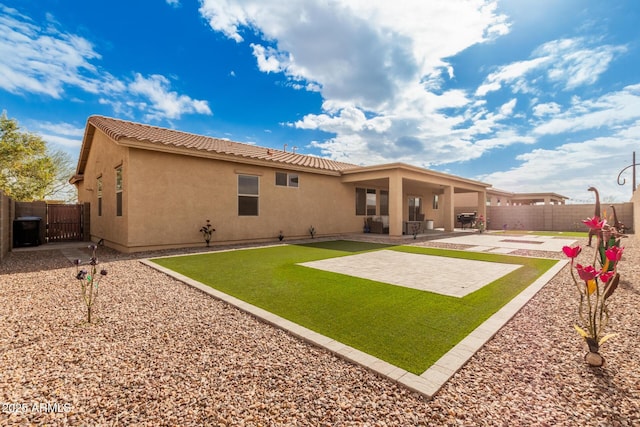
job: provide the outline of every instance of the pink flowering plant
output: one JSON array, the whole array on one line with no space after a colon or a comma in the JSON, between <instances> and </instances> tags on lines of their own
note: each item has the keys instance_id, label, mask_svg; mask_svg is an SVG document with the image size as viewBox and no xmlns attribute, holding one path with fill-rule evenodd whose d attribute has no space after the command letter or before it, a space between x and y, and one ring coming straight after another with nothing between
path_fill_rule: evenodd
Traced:
<instances>
[{"instance_id":1,"label":"pink flowering plant","mask_svg":"<svg viewBox=\"0 0 640 427\"><path fill-rule=\"evenodd\" d=\"M580 325L574 325L579 334L584 338L588 346L591 357L596 359L593 364L600 366L604 361L599 354L599 348L603 343L617 334L605 334L605 330L609 320L609 299L618 286L620 275L617 270L623 254L624 248L619 245L623 236L615 227L610 225L607 221L596 216L582 221L586 225L596 233L597 241L592 262L588 265L577 264L576 259L583 249L579 246L563 246L563 253L571 259L571 276L579 294L579 315Z\"/></svg>"}]
</instances>

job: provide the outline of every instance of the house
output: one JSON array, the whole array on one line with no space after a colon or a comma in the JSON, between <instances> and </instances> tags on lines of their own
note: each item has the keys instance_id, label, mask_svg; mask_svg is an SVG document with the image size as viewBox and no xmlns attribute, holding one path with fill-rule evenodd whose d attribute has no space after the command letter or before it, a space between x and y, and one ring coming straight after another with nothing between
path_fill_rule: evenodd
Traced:
<instances>
[{"instance_id":1,"label":"house","mask_svg":"<svg viewBox=\"0 0 640 427\"><path fill-rule=\"evenodd\" d=\"M412 232L414 226L453 229L455 224L454 194L469 193L477 206L477 213L484 214L488 184L401 163L361 166L318 157L241 143L100 116L91 116L87 122L76 172L70 181L77 186L79 202L91 204L91 239L123 252L128 252L203 245L203 239L199 231L209 219L215 229L212 243L233 243L276 240L280 232L287 238L308 237L312 225L318 236L363 233L365 223L376 226L368 230L388 233L391 238Z\"/></svg>"}]
</instances>

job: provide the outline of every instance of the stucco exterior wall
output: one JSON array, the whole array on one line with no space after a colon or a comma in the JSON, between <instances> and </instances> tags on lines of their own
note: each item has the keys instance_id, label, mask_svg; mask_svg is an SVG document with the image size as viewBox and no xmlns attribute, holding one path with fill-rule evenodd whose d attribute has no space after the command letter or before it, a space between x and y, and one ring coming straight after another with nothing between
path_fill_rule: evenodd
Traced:
<instances>
[{"instance_id":1,"label":"stucco exterior wall","mask_svg":"<svg viewBox=\"0 0 640 427\"><path fill-rule=\"evenodd\" d=\"M100 131L96 131L88 157L83 179L78 186L78 197L79 203L90 203L90 221L91 239L95 242L104 239L105 244L119 250L125 250L128 241L127 224L129 219L128 210L128 195L127 186L129 182L128 173L129 169L128 149L117 145ZM123 178L125 191L123 191L123 216L116 216L116 169L120 164L123 168ZM99 210L97 180L101 175L103 191L102 198L102 214L99 216Z\"/></svg>"},{"instance_id":2,"label":"stucco exterior wall","mask_svg":"<svg viewBox=\"0 0 640 427\"><path fill-rule=\"evenodd\" d=\"M199 230L208 218L216 229L211 243L276 240L280 231L288 238L309 237L308 228L313 225L318 236L362 231L363 217L355 216L355 184L342 183L339 176L335 176L236 163L171 153L119 146L100 131L96 129L83 178L78 187L79 202L91 205L91 241L103 240L105 245L124 252L204 245L204 240ZM259 216L238 216L238 178L239 174L259 176ZM123 203L122 216L116 216L116 169L119 165L123 168ZM275 171L299 174L299 187L275 186ZM98 215L97 179L102 176L102 215Z\"/></svg>"}]
</instances>

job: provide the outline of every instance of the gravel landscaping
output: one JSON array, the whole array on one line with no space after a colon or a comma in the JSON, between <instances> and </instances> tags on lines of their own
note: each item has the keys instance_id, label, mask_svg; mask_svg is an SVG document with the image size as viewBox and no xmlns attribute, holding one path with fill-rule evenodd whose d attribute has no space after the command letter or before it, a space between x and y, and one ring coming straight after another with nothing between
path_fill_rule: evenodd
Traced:
<instances>
[{"instance_id":1,"label":"gravel landscaping","mask_svg":"<svg viewBox=\"0 0 640 427\"><path fill-rule=\"evenodd\" d=\"M632 237L624 240L624 260L620 265L621 285L612 297L610 331L620 333L600 349L607 362L603 368L589 368L583 360L586 346L573 328L577 315L576 291L566 268L553 279L442 388L430 401L372 373L295 338L138 262L136 258L101 248L98 253L102 266L108 270L95 309L97 323L87 326L74 266L56 250L12 253L0 265L0 425L16 425L263 426L503 426L640 426L640 243ZM590 263L593 251L586 247L577 262ZM547 253L542 255L563 258L561 253Z\"/></svg>"}]
</instances>

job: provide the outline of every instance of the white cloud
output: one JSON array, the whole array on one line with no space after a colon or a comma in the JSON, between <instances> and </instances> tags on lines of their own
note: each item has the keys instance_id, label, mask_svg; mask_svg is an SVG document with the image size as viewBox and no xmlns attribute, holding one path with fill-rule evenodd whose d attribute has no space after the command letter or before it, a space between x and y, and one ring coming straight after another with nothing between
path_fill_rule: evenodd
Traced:
<instances>
[{"instance_id":1,"label":"white cloud","mask_svg":"<svg viewBox=\"0 0 640 427\"><path fill-rule=\"evenodd\" d=\"M520 192L555 192L571 198L575 202L583 201L587 203L591 196L586 189L594 185L607 200L628 201L631 196L631 185L620 186L616 181L617 174L631 163L631 152L637 148L637 139L626 136L623 131L609 136L596 138L564 144L552 149L535 149L516 158L522 163L513 169L483 175L476 178L486 182L490 182L494 187L504 189L516 189ZM640 124L635 124L631 133L640 134Z\"/></svg>"},{"instance_id":2,"label":"white cloud","mask_svg":"<svg viewBox=\"0 0 640 427\"><path fill-rule=\"evenodd\" d=\"M453 75L453 68L443 60L473 45L487 40L505 31L505 16L495 14L495 1L408 1L400 4L383 0L356 0L344 2L328 2L317 0L295 0L281 1L241 0L232 2L225 0L202 0L200 10L212 28L239 42L243 40L241 33L242 29L261 33L265 40L276 43L269 48L254 46L254 54L261 69L268 72L281 71L294 80L304 80L321 85L323 96L328 100L347 101L364 110L378 110L406 84L414 84L424 77L445 73L447 77Z\"/></svg>"},{"instance_id":3,"label":"white cloud","mask_svg":"<svg viewBox=\"0 0 640 427\"><path fill-rule=\"evenodd\" d=\"M56 98L61 98L65 86L76 86L90 93L96 93L100 86L95 76L97 68L89 61L101 58L89 41L76 35L62 33L51 26L41 28L13 9L0 5L0 57L5 59L0 64L0 88L10 92L20 94L28 92L46 95Z\"/></svg>"},{"instance_id":4,"label":"white cloud","mask_svg":"<svg viewBox=\"0 0 640 427\"><path fill-rule=\"evenodd\" d=\"M548 103L544 103L538 104L533 107L533 116L540 117L550 115L556 115L561 112L561 107L558 103L554 102L550 102Z\"/></svg>"},{"instance_id":5,"label":"white cloud","mask_svg":"<svg viewBox=\"0 0 640 427\"><path fill-rule=\"evenodd\" d=\"M281 72L285 70L290 62L288 56L270 47L265 48L264 46L256 44L252 44L253 52L258 64L258 68L262 71L267 73L274 72Z\"/></svg>"},{"instance_id":6,"label":"white cloud","mask_svg":"<svg viewBox=\"0 0 640 427\"><path fill-rule=\"evenodd\" d=\"M161 75L152 75L146 78L137 73L133 82L128 85L128 90L131 94L140 96L151 101L150 110L146 115L148 119L160 119L164 118L175 119L180 118L181 114L195 113L211 115L212 114L207 102L200 100L195 100L185 95L180 95L176 92L170 90L170 83L168 79Z\"/></svg>"},{"instance_id":7,"label":"white cloud","mask_svg":"<svg viewBox=\"0 0 640 427\"><path fill-rule=\"evenodd\" d=\"M574 97L572 104L565 112L556 112L553 119L540 123L532 132L536 134L557 134L605 127L612 128L640 119L640 84L628 86L617 92L609 93L592 100L584 100Z\"/></svg>"},{"instance_id":8,"label":"white cloud","mask_svg":"<svg viewBox=\"0 0 640 427\"><path fill-rule=\"evenodd\" d=\"M67 123L55 123L43 121L31 122L29 126L30 127L29 131L38 135L49 144L53 144L54 147L57 146L70 153L76 154L81 145L84 134L84 127L80 127Z\"/></svg>"},{"instance_id":9,"label":"white cloud","mask_svg":"<svg viewBox=\"0 0 640 427\"><path fill-rule=\"evenodd\" d=\"M520 164L512 169L479 176L480 181L491 182L496 188L515 188L523 192L535 192L552 191L569 197L575 202L588 202L589 194L586 190L589 186L596 186L607 200L628 201L631 196L631 184L621 187L616 180L617 174L631 163L631 153L637 149L640 132L640 84L626 86L620 91L605 94L597 98L585 100L574 96L566 109L554 102L534 105L533 111L540 123L529 132L529 137L535 140L542 136L551 137L561 134L563 139L571 141L555 147L534 149L515 158Z\"/></svg>"},{"instance_id":10,"label":"white cloud","mask_svg":"<svg viewBox=\"0 0 640 427\"><path fill-rule=\"evenodd\" d=\"M180 0L166 0L166 3L171 6L175 8L177 8L181 6Z\"/></svg>"},{"instance_id":11,"label":"white cloud","mask_svg":"<svg viewBox=\"0 0 640 427\"><path fill-rule=\"evenodd\" d=\"M488 75L486 80L476 91L475 95L479 97L485 96L489 92L500 90L504 84L514 84L514 82L520 82L519 87L523 88L527 86L524 82L527 74L534 70L538 69L551 59L547 57L542 57L531 60L520 61L501 67L496 71Z\"/></svg>"},{"instance_id":12,"label":"white cloud","mask_svg":"<svg viewBox=\"0 0 640 427\"><path fill-rule=\"evenodd\" d=\"M565 39L548 42L536 50L533 55L554 58L553 65L548 69L547 74L550 80L562 84L565 89L571 89L578 86L594 84L602 73L606 71L615 56L625 52L627 48L623 46L602 45L596 46L590 46L587 40L579 38L577 39Z\"/></svg>"},{"instance_id":13,"label":"white cloud","mask_svg":"<svg viewBox=\"0 0 640 427\"><path fill-rule=\"evenodd\" d=\"M532 59L515 62L501 67L494 72L488 75L485 81L476 91L476 96L482 97L491 92L499 90L506 85L510 85L511 90L515 92L535 92L530 83L533 76L545 75L550 83L559 85L562 90L569 90L580 86L594 84L608 68L611 62L616 56L625 52L627 48L623 46L603 45L596 45L591 41L584 38L576 38L550 41L542 45L532 53Z\"/></svg>"},{"instance_id":14,"label":"white cloud","mask_svg":"<svg viewBox=\"0 0 640 427\"><path fill-rule=\"evenodd\" d=\"M0 58L11 58L0 62L0 88L15 94L33 93L51 97L55 99L62 99L69 89L79 89L87 93L98 96L98 103L112 105L116 112L151 109L147 116L156 120L177 118L184 114L212 114L207 101L193 99L185 95L181 95L170 89L170 82L164 76L154 75L145 79L137 72L133 81L125 78L118 78L103 70L94 63L102 58L91 42L82 37L62 31L51 16L46 26L39 25L17 11L0 4ZM132 97L137 99L131 102Z\"/></svg>"}]
</instances>

